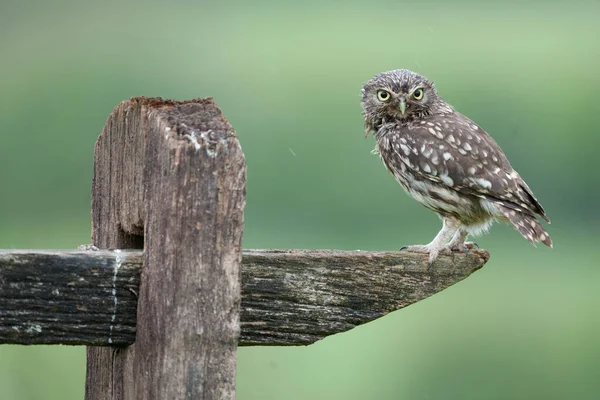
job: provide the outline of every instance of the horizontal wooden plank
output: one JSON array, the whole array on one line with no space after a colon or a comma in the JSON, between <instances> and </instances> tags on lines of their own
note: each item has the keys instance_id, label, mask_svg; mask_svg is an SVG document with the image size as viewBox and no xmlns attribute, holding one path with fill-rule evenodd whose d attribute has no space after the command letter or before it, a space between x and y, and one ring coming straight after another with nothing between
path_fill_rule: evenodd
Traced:
<instances>
[{"instance_id":1,"label":"horizontal wooden plank","mask_svg":"<svg viewBox=\"0 0 600 400\"><path fill-rule=\"evenodd\" d=\"M138 251L131 252L111 251L70 252L66 251L23 251L0 251L0 343L31 344L124 345L131 344L135 339L137 298L143 254Z\"/></svg>"},{"instance_id":2,"label":"horizontal wooden plank","mask_svg":"<svg viewBox=\"0 0 600 400\"><path fill-rule=\"evenodd\" d=\"M474 250L467 254L442 255L429 267L425 255L403 252L378 252L323 250L244 250L242 265L242 300L240 345L306 345L330 335L348 330L430 296L465 278L483 266L490 257L486 250ZM143 260L142 251L64 251L0 251L0 343L27 344L61 344L103 346L123 346L135 341L137 297Z\"/></svg>"}]
</instances>

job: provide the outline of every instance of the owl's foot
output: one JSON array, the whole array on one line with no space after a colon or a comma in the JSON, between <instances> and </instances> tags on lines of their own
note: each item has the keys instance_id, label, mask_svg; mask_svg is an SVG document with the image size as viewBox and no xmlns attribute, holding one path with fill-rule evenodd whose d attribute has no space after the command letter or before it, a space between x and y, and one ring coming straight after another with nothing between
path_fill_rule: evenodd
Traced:
<instances>
[{"instance_id":1,"label":"owl's foot","mask_svg":"<svg viewBox=\"0 0 600 400\"><path fill-rule=\"evenodd\" d=\"M456 252L467 253L475 247L479 248L478 244L473 242L466 242L468 234L463 228L459 228L454 235L450 241L444 248L452 252Z\"/></svg>"},{"instance_id":2,"label":"owl's foot","mask_svg":"<svg viewBox=\"0 0 600 400\"><path fill-rule=\"evenodd\" d=\"M459 230L459 221L451 218L443 218L443 227L433 240L428 245L416 245L404 246L399 250L405 250L409 252L424 253L429 255L428 260L430 267L438 256L441 251L449 252L449 245L455 243L464 243L467 236L466 232L463 234L461 230Z\"/></svg>"},{"instance_id":3,"label":"owl's foot","mask_svg":"<svg viewBox=\"0 0 600 400\"><path fill-rule=\"evenodd\" d=\"M428 263L431 267L432 264L438 256L441 249L437 248L431 244L425 245L414 245L404 246L398 251L404 251L416 253L427 254L429 255L428 259Z\"/></svg>"},{"instance_id":4,"label":"owl's foot","mask_svg":"<svg viewBox=\"0 0 600 400\"><path fill-rule=\"evenodd\" d=\"M447 248L449 251L454 252L467 253L474 248L479 248L478 244L474 242L464 242L460 243L450 243Z\"/></svg>"},{"instance_id":5,"label":"owl's foot","mask_svg":"<svg viewBox=\"0 0 600 400\"><path fill-rule=\"evenodd\" d=\"M403 251L419 253L429 253L429 245L405 245L399 249L399 251Z\"/></svg>"}]
</instances>

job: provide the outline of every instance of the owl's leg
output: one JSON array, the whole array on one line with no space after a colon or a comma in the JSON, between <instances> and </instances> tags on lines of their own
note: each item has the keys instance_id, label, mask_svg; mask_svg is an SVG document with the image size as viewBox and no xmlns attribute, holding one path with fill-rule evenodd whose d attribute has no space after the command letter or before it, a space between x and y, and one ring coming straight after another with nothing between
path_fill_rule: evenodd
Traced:
<instances>
[{"instance_id":1,"label":"owl's leg","mask_svg":"<svg viewBox=\"0 0 600 400\"><path fill-rule=\"evenodd\" d=\"M459 228L454 235L451 241L448 243L447 248L451 251L456 251L466 253L470 250L475 247L479 247L477 243L473 242L465 242L468 236L468 232L462 228Z\"/></svg>"},{"instance_id":2,"label":"owl's leg","mask_svg":"<svg viewBox=\"0 0 600 400\"><path fill-rule=\"evenodd\" d=\"M458 231L460 224L458 220L451 218L443 217L443 227L432 241L426 245L415 245L405 246L399 250L406 250L410 252L424 253L429 254L429 264L431 265L438 256L440 251L447 248L448 243Z\"/></svg>"},{"instance_id":3,"label":"owl's leg","mask_svg":"<svg viewBox=\"0 0 600 400\"><path fill-rule=\"evenodd\" d=\"M448 244L446 248L451 251L456 252L468 253L471 249L475 248L479 248L479 245L475 242L465 242L469 234L465 229L461 227L457 231L454 235L452 239Z\"/></svg>"}]
</instances>

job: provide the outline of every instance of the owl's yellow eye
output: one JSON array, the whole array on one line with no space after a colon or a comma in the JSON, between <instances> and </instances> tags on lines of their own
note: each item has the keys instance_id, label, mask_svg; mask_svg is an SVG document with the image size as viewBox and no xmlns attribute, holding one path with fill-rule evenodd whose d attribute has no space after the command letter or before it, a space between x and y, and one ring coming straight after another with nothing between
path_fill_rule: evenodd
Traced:
<instances>
[{"instance_id":1,"label":"owl's yellow eye","mask_svg":"<svg viewBox=\"0 0 600 400\"><path fill-rule=\"evenodd\" d=\"M378 90L377 92L377 96L380 101L384 102L388 101L391 97L390 93L388 91L384 90Z\"/></svg>"},{"instance_id":2,"label":"owl's yellow eye","mask_svg":"<svg viewBox=\"0 0 600 400\"><path fill-rule=\"evenodd\" d=\"M423 89L419 88L413 92L413 97L417 100L421 100L423 97Z\"/></svg>"}]
</instances>

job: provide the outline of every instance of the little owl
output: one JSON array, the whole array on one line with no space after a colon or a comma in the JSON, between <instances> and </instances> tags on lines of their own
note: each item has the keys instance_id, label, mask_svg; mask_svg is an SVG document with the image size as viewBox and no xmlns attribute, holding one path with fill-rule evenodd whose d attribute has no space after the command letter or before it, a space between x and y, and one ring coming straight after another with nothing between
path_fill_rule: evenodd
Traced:
<instances>
[{"instance_id":1,"label":"little owl","mask_svg":"<svg viewBox=\"0 0 600 400\"><path fill-rule=\"evenodd\" d=\"M455 110L437 95L433 82L411 71L402 69L380 73L363 85L361 101L366 132L376 137L376 149L387 168L408 194L426 207L438 213L443 221L443 228L429 244L405 246L406 250L428 254L430 265L442 250L466 252L474 245L465 241L469 234L475 235L487 230L494 220L509 221L530 243L540 242L552 248L552 241L535 216L550 222L543 208L525 182L511 166L505 155L496 142L474 122Z\"/></svg>"}]
</instances>

